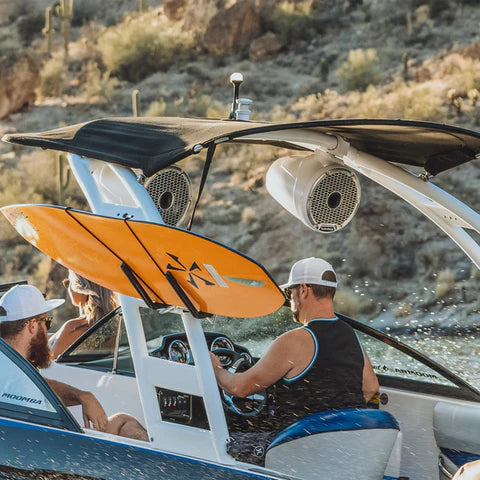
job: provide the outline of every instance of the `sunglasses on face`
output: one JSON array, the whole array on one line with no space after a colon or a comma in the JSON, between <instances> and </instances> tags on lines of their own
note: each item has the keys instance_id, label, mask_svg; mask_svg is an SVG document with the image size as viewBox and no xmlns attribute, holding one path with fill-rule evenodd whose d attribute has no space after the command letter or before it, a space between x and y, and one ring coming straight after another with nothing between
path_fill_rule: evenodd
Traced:
<instances>
[{"instance_id":1,"label":"sunglasses on face","mask_svg":"<svg viewBox=\"0 0 480 480\"><path fill-rule=\"evenodd\" d=\"M26 321L24 325L26 325L30 323L31 321L35 320L38 322L44 321L46 326L47 332L52 327L53 319L53 317L51 316L44 316L46 317L38 318L34 317Z\"/></svg>"},{"instance_id":2,"label":"sunglasses on face","mask_svg":"<svg viewBox=\"0 0 480 480\"><path fill-rule=\"evenodd\" d=\"M297 288L300 285L294 285L290 287L284 289L285 297L288 299L286 300L291 300L293 295L293 289Z\"/></svg>"},{"instance_id":3,"label":"sunglasses on face","mask_svg":"<svg viewBox=\"0 0 480 480\"><path fill-rule=\"evenodd\" d=\"M39 321L44 321L46 326L47 332L52 327L53 319L53 317L51 316L46 316L37 320Z\"/></svg>"},{"instance_id":4,"label":"sunglasses on face","mask_svg":"<svg viewBox=\"0 0 480 480\"><path fill-rule=\"evenodd\" d=\"M284 289L285 296L287 299L287 300L291 301L293 294L293 289L297 288L301 285L291 285L293 286ZM311 288L311 285L309 284L305 284L306 287Z\"/></svg>"}]
</instances>

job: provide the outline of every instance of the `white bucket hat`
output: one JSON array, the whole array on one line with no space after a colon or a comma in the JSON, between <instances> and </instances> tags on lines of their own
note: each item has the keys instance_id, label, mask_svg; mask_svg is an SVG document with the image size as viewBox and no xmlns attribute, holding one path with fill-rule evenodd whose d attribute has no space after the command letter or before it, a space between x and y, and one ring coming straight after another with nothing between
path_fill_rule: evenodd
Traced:
<instances>
[{"instance_id":1,"label":"white bucket hat","mask_svg":"<svg viewBox=\"0 0 480 480\"><path fill-rule=\"evenodd\" d=\"M34 317L55 309L64 303L65 299L57 299L45 300L42 293L36 287L29 285L16 285L7 291L0 300L0 322L6 322L19 320Z\"/></svg>"},{"instance_id":2,"label":"white bucket hat","mask_svg":"<svg viewBox=\"0 0 480 480\"><path fill-rule=\"evenodd\" d=\"M334 274L336 274L331 264L321 258L310 257L296 262L292 267L289 276L288 282L280 287L283 289L288 288L302 283L309 284L313 284L337 288L337 282L323 280L322 277L325 272L330 271Z\"/></svg>"}]
</instances>

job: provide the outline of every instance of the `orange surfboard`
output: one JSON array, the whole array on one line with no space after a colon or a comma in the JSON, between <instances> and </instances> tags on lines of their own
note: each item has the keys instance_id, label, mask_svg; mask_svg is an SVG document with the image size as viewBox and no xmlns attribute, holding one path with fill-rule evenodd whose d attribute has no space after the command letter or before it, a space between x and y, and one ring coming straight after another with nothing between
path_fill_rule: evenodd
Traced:
<instances>
[{"instance_id":1,"label":"orange surfboard","mask_svg":"<svg viewBox=\"0 0 480 480\"><path fill-rule=\"evenodd\" d=\"M186 307L189 301L198 312L235 317L253 317L267 315L281 307L285 299L282 292L262 265L242 254L208 238L174 227L141 221L106 217L62 207L46 205L16 205L1 208L2 212L9 221L26 240L60 264L105 287L125 295L142 298L141 291L134 287L125 273L126 268L153 303Z\"/></svg>"}]
</instances>

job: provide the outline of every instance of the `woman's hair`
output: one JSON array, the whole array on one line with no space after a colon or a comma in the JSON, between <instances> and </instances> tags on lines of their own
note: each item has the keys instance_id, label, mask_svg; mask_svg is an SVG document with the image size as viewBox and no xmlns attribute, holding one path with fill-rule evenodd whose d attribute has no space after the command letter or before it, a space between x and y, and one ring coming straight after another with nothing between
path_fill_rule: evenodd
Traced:
<instances>
[{"instance_id":1,"label":"woman's hair","mask_svg":"<svg viewBox=\"0 0 480 480\"><path fill-rule=\"evenodd\" d=\"M117 295L110 290L90 281L70 270L68 278L70 282L71 289L76 292L87 295L87 301L83 313L89 318L93 319L93 322L96 322L105 315L118 306L118 300Z\"/></svg>"}]
</instances>

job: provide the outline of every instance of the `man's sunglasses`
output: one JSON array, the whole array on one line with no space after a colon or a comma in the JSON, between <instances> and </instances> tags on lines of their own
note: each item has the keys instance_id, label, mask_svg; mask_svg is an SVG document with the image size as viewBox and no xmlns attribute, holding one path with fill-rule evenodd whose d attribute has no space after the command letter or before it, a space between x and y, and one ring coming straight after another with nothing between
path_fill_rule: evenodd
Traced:
<instances>
[{"instance_id":1,"label":"man's sunglasses","mask_svg":"<svg viewBox=\"0 0 480 480\"><path fill-rule=\"evenodd\" d=\"M293 289L294 289L300 286L298 283L297 285L293 285L290 287L284 289L285 296L288 301L289 301L292 299ZM310 284L306 284L305 283L306 287L311 287L311 285Z\"/></svg>"},{"instance_id":2,"label":"man's sunglasses","mask_svg":"<svg viewBox=\"0 0 480 480\"><path fill-rule=\"evenodd\" d=\"M293 289L297 288L300 285L293 285L284 289L284 292L286 299L290 301L292 298L293 293Z\"/></svg>"},{"instance_id":3,"label":"man's sunglasses","mask_svg":"<svg viewBox=\"0 0 480 480\"><path fill-rule=\"evenodd\" d=\"M37 322L44 321L48 332L52 326L53 321L53 317L51 316L44 316L46 317L39 318L35 317L30 319L26 321L24 325L26 325L30 323L31 321L36 320Z\"/></svg>"}]
</instances>

